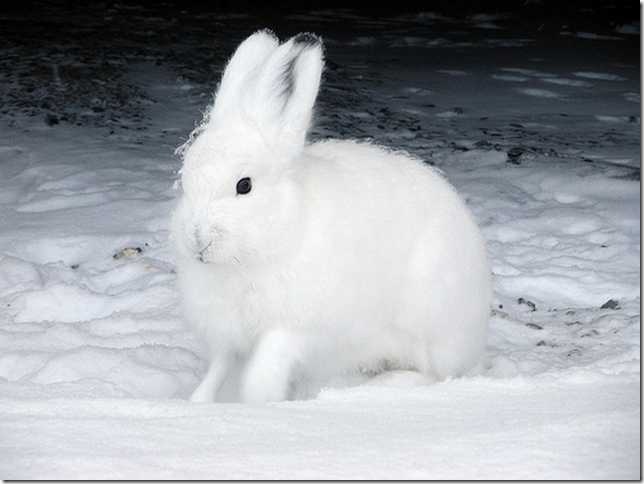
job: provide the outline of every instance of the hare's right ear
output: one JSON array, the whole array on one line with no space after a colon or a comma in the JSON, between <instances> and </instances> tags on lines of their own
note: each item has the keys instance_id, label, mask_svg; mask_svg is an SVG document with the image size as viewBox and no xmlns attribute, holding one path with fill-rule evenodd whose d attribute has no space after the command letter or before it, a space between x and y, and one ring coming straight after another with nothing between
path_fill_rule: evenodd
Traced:
<instances>
[{"instance_id":1,"label":"hare's right ear","mask_svg":"<svg viewBox=\"0 0 644 484\"><path fill-rule=\"evenodd\" d=\"M226 112L238 104L244 82L249 76L260 67L278 46L279 42L275 35L269 30L262 30L253 34L241 43L227 64L216 94L215 102L210 115L218 116Z\"/></svg>"}]
</instances>

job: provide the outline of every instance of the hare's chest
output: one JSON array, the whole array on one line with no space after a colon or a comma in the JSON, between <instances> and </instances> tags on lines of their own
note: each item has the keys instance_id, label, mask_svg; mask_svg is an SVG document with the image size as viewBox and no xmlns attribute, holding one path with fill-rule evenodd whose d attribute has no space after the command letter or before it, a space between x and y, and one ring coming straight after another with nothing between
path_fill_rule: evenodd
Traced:
<instances>
[{"instance_id":1,"label":"hare's chest","mask_svg":"<svg viewBox=\"0 0 644 484\"><path fill-rule=\"evenodd\" d=\"M270 274L266 277L249 280L239 285L236 311L238 324L245 329L250 335L256 335L267 329L282 326L292 321L297 310L294 306L294 302L289 296L288 283L278 274Z\"/></svg>"},{"instance_id":2,"label":"hare's chest","mask_svg":"<svg viewBox=\"0 0 644 484\"><path fill-rule=\"evenodd\" d=\"M254 340L266 331L275 328L303 329L320 318L328 319L328 312L333 305L325 294L323 280L318 279L309 271L301 271L293 264L283 264L278 270L270 271L247 272L233 279L223 281L216 298L219 309L213 310L215 314L228 315L228 321L220 321L223 325L231 321L237 331L241 331L245 335L245 339Z\"/></svg>"}]
</instances>

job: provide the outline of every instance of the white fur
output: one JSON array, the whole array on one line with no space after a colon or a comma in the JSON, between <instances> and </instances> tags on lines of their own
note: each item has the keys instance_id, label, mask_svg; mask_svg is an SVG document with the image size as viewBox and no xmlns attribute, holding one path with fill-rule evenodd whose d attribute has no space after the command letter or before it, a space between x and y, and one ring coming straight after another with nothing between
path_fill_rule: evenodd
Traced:
<instances>
[{"instance_id":1,"label":"white fur","mask_svg":"<svg viewBox=\"0 0 644 484\"><path fill-rule=\"evenodd\" d=\"M323 66L321 41L311 36L294 38L279 46L271 32L261 31L244 41L228 64L213 107L200 133L186 150L182 172L183 194L174 213L172 233L176 249L178 278L187 320L211 347L211 368L191 399L211 402L236 364L244 366L239 387L243 401L281 400L288 397L289 385L297 372L306 374L321 369L326 377L357 368L377 368L384 360L395 367L412 368L440 378L463 374L479 360L485 345L491 290L484 242L465 204L443 177L419 160L366 143L332 140L304 145ZM253 189L248 195L236 195L236 182L243 177L252 177Z\"/></svg>"}]
</instances>

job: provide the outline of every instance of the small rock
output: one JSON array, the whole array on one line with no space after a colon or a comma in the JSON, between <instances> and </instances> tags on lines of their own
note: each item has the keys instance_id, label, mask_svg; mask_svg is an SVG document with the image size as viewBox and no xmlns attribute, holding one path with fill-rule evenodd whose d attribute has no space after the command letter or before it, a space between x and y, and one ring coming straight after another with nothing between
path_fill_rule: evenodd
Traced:
<instances>
[{"instance_id":1,"label":"small rock","mask_svg":"<svg viewBox=\"0 0 644 484\"><path fill-rule=\"evenodd\" d=\"M524 148L520 147L512 147L507 153L508 158L508 162L514 164L519 165L521 164L520 159L521 155L526 151Z\"/></svg>"},{"instance_id":2,"label":"small rock","mask_svg":"<svg viewBox=\"0 0 644 484\"><path fill-rule=\"evenodd\" d=\"M613 299L610 299L604 303L600 308L601 309L619 309L618 301Z\"/></svg>"},{"instance_id":3,"label":"small rock","mask_svg":"<svg viewBox=\"0 0 644 484\"><path fill-rule=\"evenodd\" d=\"M489 141L485 140L480 140L476 142L475 141L474 145L476 148L483 149L488 149L492 147L492 145Z\"/></svg>"},{"instance_id":4,"label":"small rock","mask_svg":"<svg viewBox=\"0 0 644 484\"><path fill-rule=\"evenodd\" d=\"M535 323L529 322L530 323L526 323L526 326L532 329L538 330L542 330L543 328L543 327Z\"/></svg>"},{"instance_id":5,"label":"small rock","mask_svg":"<svg viewBox=\"0 0 644 484\"><path fill-rule=\"evenodd\" d=\"M582 338L595 336L599 335L599 332L597 330L593 329L592 330L586 333L581 335Z\"/></svg>"},{"instance_id":6,"label":"small rock","mask_svg":"<svg viewBox=\"0 0 644 484\"><path fill-rule=\"evenodd\" d=\"M48 112L45 116L45 123L49 126L51 126L59 124L59 120L58 117Z\"/></svg>"},{"instance_id":7,"label":"small rock","mask_svg":"<svg viewBox=\"0 0 644 484\"><path fill-rule=\"evenodd\" d=\"M143 252L143 249L140 247L126 247L113 255L113 259L117 259L116 260L120 259L124 257L131 257L135 255L137 255Z\"/></svg>"},{"instance_id":8,"label":"small rock","mask_svg":"<svg viewBox=\"0 0 644 484\"><path fill-rule=\"evenodd\" d=\"M526 305L530 308L532 312L536 311L536 305L532 301L525 299L522 297L521 297L517 299L518 304L522 304Z\"/></svg>"}]
</instances>

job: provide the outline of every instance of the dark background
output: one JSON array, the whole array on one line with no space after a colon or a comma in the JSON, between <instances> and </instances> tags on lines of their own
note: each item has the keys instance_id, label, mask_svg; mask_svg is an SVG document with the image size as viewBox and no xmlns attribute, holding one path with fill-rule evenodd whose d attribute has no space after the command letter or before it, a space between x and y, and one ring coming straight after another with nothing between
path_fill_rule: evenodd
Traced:
<instances>
[{"instance_id":1,"label":"dark background","mask_svg":"<svg viewBox=\"0 0 644 484\"><path fill-rule=\"evenodd\" d=\"M560 35L561 30L613 34L617 25L639 22L639 4L633 1L574 1L502 0L484 3L464 0L442 0L422 3L396 2L385 5L356 5L349 9L344 2L302 1L264 2L242 1L198 2L194 1L134 2L21 1L10 0L0 7L0 44L4 51L0 58L0 123L14 124L17 115L42 117L47 124L67 123L88 124L119 130L124 118L141 130L148 129L140 120L145 116L137 105L145 101L145 94L123 79L124 65L142 61L164 65L203 90L213 90L232 47L256 29L271 27L282 39L306 29L336 40L327 44L327 78L338 74L337 64L343 43L363 34L374 38L410 35L418 37L453 37L454 25L439 22L397 30L387 21L392 18L425 10L461 20L480 12L506 14L511 18L495 36L501 38L531 37L535 46L547 53L551 61L564 66L572 57L593 60L595 45ZM633 34L623 41L601 44L605 57L623 63L639 63L639 36ZM322 19L297 17L313 10L326 9L341 7L350 14ZM511 60L516 51L498 49L493 52L494 58ZM442 59L459 52L436 50ZM52 83L52 68L65 87ZM91 117L79 115L82 110L94 110ZM375 46L364 53L379 56ZM470 39L471 35L465 31L458 39ZM361 21L353 20L352 14L359 16ZM91 100L99 97L101 106Z\"/></svg>"}]
</instances>

